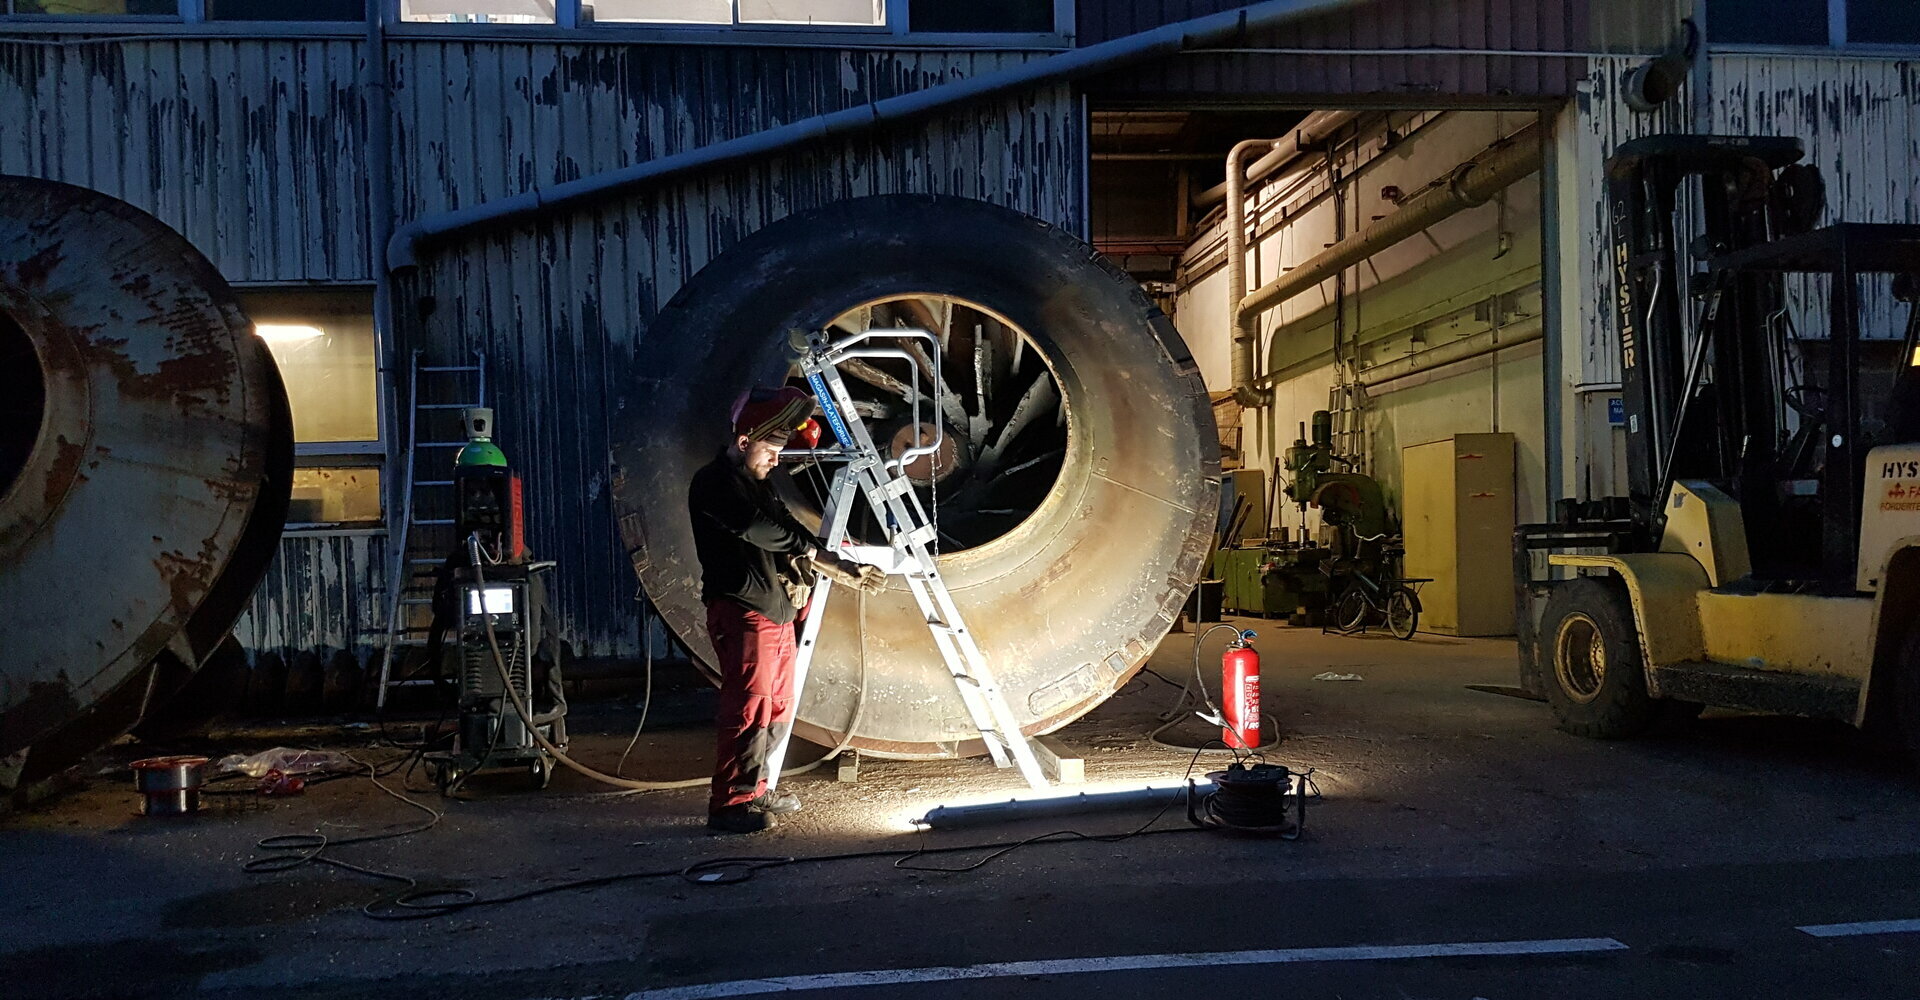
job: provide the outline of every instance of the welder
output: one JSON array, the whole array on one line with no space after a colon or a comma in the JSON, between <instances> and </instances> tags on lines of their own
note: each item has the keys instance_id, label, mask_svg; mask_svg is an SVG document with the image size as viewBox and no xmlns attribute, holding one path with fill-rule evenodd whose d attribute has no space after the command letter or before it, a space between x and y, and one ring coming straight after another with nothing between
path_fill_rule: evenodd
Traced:
<instances>
[{"instance_id":1,"label":"welder","mask_svg":"<svg viewBox=\"0 0 1920 1000\"><path fill-rule=\"evenodd\" d=\"M688 491L688 504L702 576L702 596L721 681L716 720L716 763L709 804L708 827L725 833L751 833L772 827L773 817L797 811L800 803L790 792L767 790L766 760L781 726L790 724L795 710L794 671L797 649L794 622L804 615L815 569L865 589L876 589L885 578L881 571L821 549L817 536L798 523L768 481L790 441L811 448L821 437L811 397L799 388L753 389L734 404L729 446L695 474Z\"/></svg>"}]
</instances>

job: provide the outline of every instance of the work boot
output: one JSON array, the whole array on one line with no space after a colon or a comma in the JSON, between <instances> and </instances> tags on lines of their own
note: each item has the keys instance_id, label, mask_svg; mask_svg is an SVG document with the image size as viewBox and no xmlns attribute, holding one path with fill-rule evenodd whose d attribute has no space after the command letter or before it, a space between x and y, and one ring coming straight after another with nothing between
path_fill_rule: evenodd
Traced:
<instances>
[{"instance_id":1,"label":"work boot","mask_svg":"<svg viewBox=\"0 0 1920 1000\"><path fill-rule=\"evenodd\" d=\"M786 815L800 811L801 802L793 795L784 791L770 790L762 793L747 804L749 808L771 815Z\"/></svg>"},{"instance_id":2,"label":"work boot","mask_svg":"<svg viewBox=\"0 0 1920 1000\"><path fill-rule=\"evenodd\" d=\"M712 830L725 833L744 834L760 832L772 828L775 824L773 817L766 812L755 809L749 804L740 804L710 810L707 826Z\"/></svg>"}]
</instances>

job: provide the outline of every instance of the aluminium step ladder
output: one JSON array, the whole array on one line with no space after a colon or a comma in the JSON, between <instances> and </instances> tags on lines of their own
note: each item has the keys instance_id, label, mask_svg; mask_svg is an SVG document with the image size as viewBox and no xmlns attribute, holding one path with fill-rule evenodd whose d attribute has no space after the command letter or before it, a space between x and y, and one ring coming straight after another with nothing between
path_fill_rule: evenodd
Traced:
<instances>
[{"instance_id":1,"label":"aluminium step ladder","mask_svg":"<svg viewBox=\"0 0 1920 1000\"><path fill-rule=\"evenodd\" d=\"M459 539L454 534L453 460L468 441L460 411L486 405L485 355L475 350L471 364L445 365L422 364L420 349L410 356L408 382L409 421L397 537L392 539L384 638L375 709L384 709L391 688L432 685L436 665L424 664L426 676L397 676L402 665L394 661L409 637L422 637L430 630L433 583L438 569Z\"/></svg>"},{"instance_id":2,"label":"aluminium step ladder","mask_svg":"<svg viewBox=\"0 0 1920 1000\"><path fill-rule=\"evenodd\" d=\"M931 444L906 449L893 459L885 459L862 420L837 369L838 362L860 358L888 358L905 361L916 372L909 384L918 385L918 363L914 353L898 348L861 345L874 338L925 339L934 365L931 381L935 388L932 413L936 415L944 385L939 369L939 341L925 330L875 329L830 344L822 333L810 337L800 366L840 446L839 451L815 452L821 457L845 459L846 465L834 473L824 513L825 539L821 548L838 553L848 541L847 527L856 494L864 496L886 534L893 565L886 569L904 578L971 719L997 767L1016 766L1031 787L1048 788L1048 777L941 577L932 550L937 531L903 469L914 460L938 452L942 442L937 434ZM800 639L795 669L795 711L804 688L833 582L822 573L815 580L812 603ZM780 731L767 763L769 789L776 788L792 732L791 723ZM913 421L920 424L918 389L912 392Z\"/></svg>"}]
</instances>

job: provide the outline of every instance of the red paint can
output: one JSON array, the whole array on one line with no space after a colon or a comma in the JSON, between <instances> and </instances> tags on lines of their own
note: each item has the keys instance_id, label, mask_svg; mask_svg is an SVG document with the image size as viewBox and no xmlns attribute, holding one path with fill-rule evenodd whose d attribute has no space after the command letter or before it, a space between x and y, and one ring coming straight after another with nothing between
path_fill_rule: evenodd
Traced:
<instances>
[{"instance_id":1,"label":"red paint can","mask_svg":"<svg viewBox=\"0 0 1920 1000\"><path fill-rule=\"evenodd\" d=\"M1222 739L1231 749L1252 749L1260 746L1260 671L1258 653L1249 645L1254 633L1247 631L1234 641L1223 654L1222 675L1223 696L1222 711L1225 723Z\"/></svg>"}]
</instances>

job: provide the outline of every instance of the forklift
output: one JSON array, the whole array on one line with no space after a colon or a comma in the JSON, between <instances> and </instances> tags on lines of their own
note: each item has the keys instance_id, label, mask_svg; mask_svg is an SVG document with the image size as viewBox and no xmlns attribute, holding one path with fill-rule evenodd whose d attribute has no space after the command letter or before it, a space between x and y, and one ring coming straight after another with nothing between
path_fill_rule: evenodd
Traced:
<instances>
[{"instance_id":1,"label":"forklift","mask_svg":"<svg viewBox=\"0 0 1920 1000\"><path fill-rule=\"evenodd\" d=\"M1920 265L1920 226L1844 223L1819 227L1824 185L1796 138L1658 135L1623 144L1607 164L1627 472L1625 497L1560 501L1554 523L1519 526L1513 548L1522 687L1546 699L1561 730L1594 738L1632 737L1665 717L1690 717L1707 705L1841 721L1897 737L1920 766L1920 317L1914 309ZM1824 331L1793 329L1794 304L1823 290L1829 299ZM1895 317L1863 336L1862 312L1869 302L1891 305Z\"/></svg>"}]
</instances>

